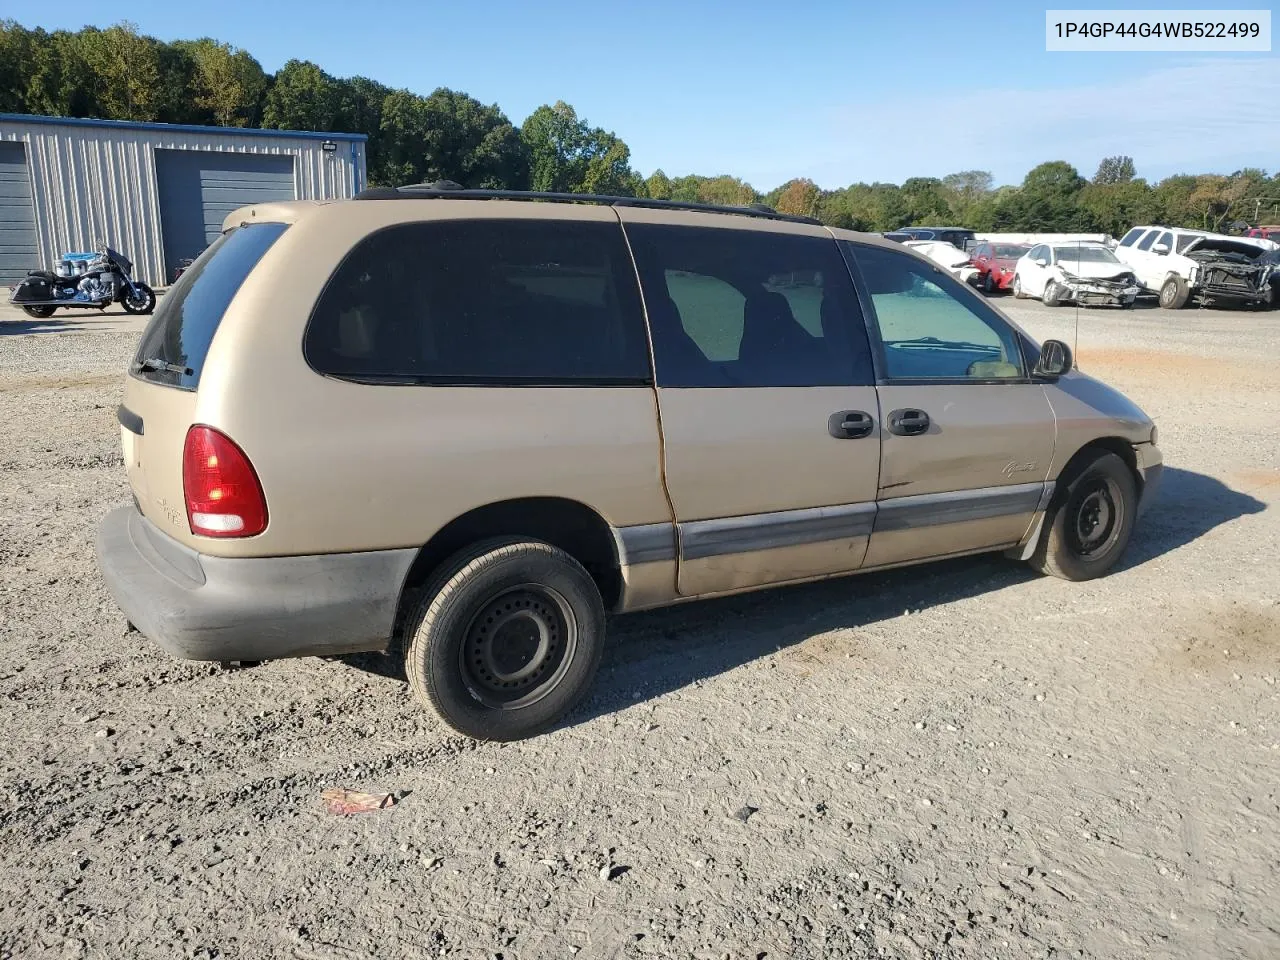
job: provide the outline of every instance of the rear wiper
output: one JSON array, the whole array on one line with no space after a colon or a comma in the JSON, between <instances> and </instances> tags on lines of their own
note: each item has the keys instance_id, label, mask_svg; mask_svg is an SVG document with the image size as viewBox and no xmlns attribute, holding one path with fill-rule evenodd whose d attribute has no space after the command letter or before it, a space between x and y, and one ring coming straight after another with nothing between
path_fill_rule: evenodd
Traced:
<instances>
[{"instance_id":1,"label":"rear wiper","mask_svg":"<svg viewBox=\"0 0 1280 960\"><path fill-rule=\"evenodd\" d=\"M139 362L138 372L165 372L188 376L194 371L182 365L173 363L157 358L148 358Z\"/></svg>"}]
</instances>

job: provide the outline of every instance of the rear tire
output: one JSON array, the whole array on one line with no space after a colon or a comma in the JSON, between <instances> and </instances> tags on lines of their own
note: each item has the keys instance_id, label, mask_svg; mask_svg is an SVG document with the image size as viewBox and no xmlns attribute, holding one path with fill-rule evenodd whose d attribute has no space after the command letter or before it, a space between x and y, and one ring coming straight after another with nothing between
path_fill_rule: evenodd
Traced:
<instances>
[{"instance_id":1,"label":"rear tire","mask_svg":"<svg viewBox=\"0 0 1280 960\"><path fill-rule=\"evenodd\" d=\"M1129 542L1135 518L1138 498L1136 482L1128 466L1116 454L1102 453L1061 482L1047 513L1041 539L1029 562L1033 568L1045 574L1073 581L1083 581L1102 576L1118 562Z\"/></svg>"},{"instance_id":2,"label":"rear tire","mask_svg":"<svg viewBox=\"0 0 1280 960\"><path fill-rule=\"evenodd\" d=\"M33 306L23 306L23 311L30 316L37 319L45 319L51 316L57 308L55 306L47 305L37 305Z\"/></svg>"},{"instance_id":3,"label":"rear tire","mask_svg":"<svg viewBox=\"0 0 1280 960\"><path fill-rule=\"evenodd\" d=\"M540 541L500 538L483 541L452 556L429 585L408 624L405 669L413 693L457 732L479 740L509 741L529 737L552 726L584 697L597 671L605 640L605 614L599 591L587 571L565 551Z\"/></svg>"},{"instance_id":4,"label":"rear tire","mask_svg":"<svg viewBox=\"0 0 1280 960\"><path fill-rule=\"evenodd\" d=\"M1180 309L1184 307L1190 298L1191 291L1185 280L1178 276L1171 276L1166 279L1159 292L1159 307L1166 309Z\"/></svg>"},{"instance_id":5,"label":"rear tire","mask_svg":"<svg viewBox=\"0 0 1280 960\"><path fill-rule=\"evenodd\" d=\"M984 275L982 287L984 293L988 296L993 296L999 291L992 279L992 273L990 270Z\"/></svg>"},{"instance_id":6,"label":"rear tire","mask_svg":"<svg viewBox=\"0 0 1280 960\"><path fill-rule=\"evenodd\" d=\"M1012 290L1015 299L1026 299L1027 295L1023 291L1020 276L1015 273Z\"/></svg>"}]
</instances>

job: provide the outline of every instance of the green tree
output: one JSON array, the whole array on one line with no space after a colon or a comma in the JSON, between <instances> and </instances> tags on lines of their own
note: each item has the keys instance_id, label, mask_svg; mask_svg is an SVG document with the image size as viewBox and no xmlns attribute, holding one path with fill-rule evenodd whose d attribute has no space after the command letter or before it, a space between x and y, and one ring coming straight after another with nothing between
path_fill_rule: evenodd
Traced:
<instances>
[{"instance_id":1,"label":"green tree","mask_svg":"<svg viewBox=\"0 0 1280 960\"><path fill-rule=\"evenodd\" d=\"M647 196L654 199L672 199L672 180L659 168L645 181Z\"/></svg>"},{"instance_id":2,"label":"green tree","mask_svg":"<svg viewBox=\"0 0 1280 960\"><path fill-rule=\"evenodd\" d=\"M308 61L289 60L275 76L266 94L262 123L264 128L321 131L337 130L344 104L339 83L317 65Z\"/></svg>"},{"instance_id":3,"label":"green tree","mask_svg":"<svg viewBox=\"0 0 1280 960\"><path fill-rule=\"evenodd\" d=\"M194 105L206 114L210 122L219 126L236 127L256 126L261 118L269 80L258 61L245 51L209 38L193 41L180 41L174 45L188 53L194 68L190 89Z\"/></svg>"},{"instance_id":4,"label":"green tree","mask_svg":"<svg viewBox=\"0 0 1280 960\"><path fill-rule=\"evenodd\" d=\"M1131 157L1120 155L1104 158L1100 163L1092 182L1099 185L1116 184L1126 183L1133 180L1136 174L1134 163Z\"/></svg>"},{"instance_id":5,"label":"green tree","mask_svg":"<svg viewBox=\"0 0 1280 960\"><path fill-rule=\"evenodd\" d=\"M697 192L693 202L731 206L744 206L759 202L760 196L752 186L739 178L728 175L721 175L716 177L698 178Z\"/></svg>"},{"instance_id":6,"label":"green tree","mask_svg":"<svg viewBox=\"0 0 1280 960\"><path fill-rule=\"evenodd\" d=\"M94 99L101 116L108 119L149 121L158 119L160 103L160 44L152 38L139 35L135 24L124 22L102 30L86 28L76 35L82 58L89 68Z\"/></svg>"},{"instance_id":7,"label":"green tree","mask_svg":"<svg viewBox=\"0 0 1280 960\"><path fill-rule=\"evenodd\" d=\"M803 178L788 181L776 191L776 197L771 204L778 212L796 216L817 217L820 193L818 186L811 180Z\"/></svg>"},{"instance_id":8,"label":"green tree","mask_svg":"<svg viewBox=\"0 0 1280 960\"><path fill-rule=\"evenodd\" d=\"M1115 237L1122 237L1132 226L1159 221L1158 200L1146 180L1134 179L1121 182L1091 183L1082 190L1079 197L1079 203L1088 213L1100 229Z\"/></svg>"},{"instance_id":9,"label":"green tree","mask_svg":"<svg viewBox=\"0 0 1280 960\"><path fill-rule=\"evenodd\" d=\"M586 192L630 195L636 193L641 181L631 168L629 148L616 134L601 128L591 128L570 105L558 100L554 105L543 105L536 109L520 128L520 136L526 152L531 190L547 192Z\"/></svg>"}]
</instances>

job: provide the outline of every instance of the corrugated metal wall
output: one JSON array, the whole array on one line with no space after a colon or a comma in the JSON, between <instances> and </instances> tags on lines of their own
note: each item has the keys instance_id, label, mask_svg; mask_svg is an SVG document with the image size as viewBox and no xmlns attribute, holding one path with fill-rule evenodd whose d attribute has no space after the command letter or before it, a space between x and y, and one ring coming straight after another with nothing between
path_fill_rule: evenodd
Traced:
<instances>
[{"instance_id":1,"label":"corrugated metal wall","mask_svg":"<svg viewBox=\"0 0 1280 960\"><path fill-rule=\"evenodd\" d=\"M337 140L334 152L323 151L321 139L248 134L229 128L210 133L107 126L40 123L0 120L0 140L24 141L31 175L38 247L43 262L32 267L49 265L63 251L92 249L96 239L103 240L133 259L138 278L158 286L166 283L155 159L155 149L204 150L293 155L296 199L348 198L365 180L365 143Z\"/></svg>"}]
</instances>

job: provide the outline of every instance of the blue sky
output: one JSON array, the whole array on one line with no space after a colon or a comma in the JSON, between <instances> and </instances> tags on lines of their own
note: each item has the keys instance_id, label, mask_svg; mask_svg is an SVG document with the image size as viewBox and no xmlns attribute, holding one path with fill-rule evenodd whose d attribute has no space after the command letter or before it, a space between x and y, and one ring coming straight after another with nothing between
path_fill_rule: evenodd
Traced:
<instances>
[{"instance_id":1,"label":"blue sky","mask_svg":"<svg viewBox=\"0 0 1280 960\"><path fill-rule=\"evenodd\" d=\"M27 26L74 29L126 17L162 40L209 35L245 48L273 71L291 57L314 60L335 76L363 75L423 93L444 85L500 105L517 125L539 104L564 99L592 124L616 131L632 148L633 164L646 174L659 166L670 175L733 173L766 190L793 176L808 176L825 187L985 168L1001 183L1019 182L1029 168L1042 160L1065 159L1091 177L1101 156L1119 153L1133 155L1139 174L1153 180L1178 172L1230 172L1243 166L1280 167L1280 61L1274 54L1045 53L1043 6L1009 2L876 2L816 0L724 3L666 0L631 6L561 0L493 0L482 5L384 0L362 4L327 0L230 0L194 5L162 0L134 0L116 14L96 14L92 6L33 0L4 0L4 14ZM1215 4L1117 3L1105 6L1205 9ZM1264 5L1238 0L1221 8ZM1098 4L1060 2L1061 7L1094 7Z\"/></svg>"}]
</instances>

